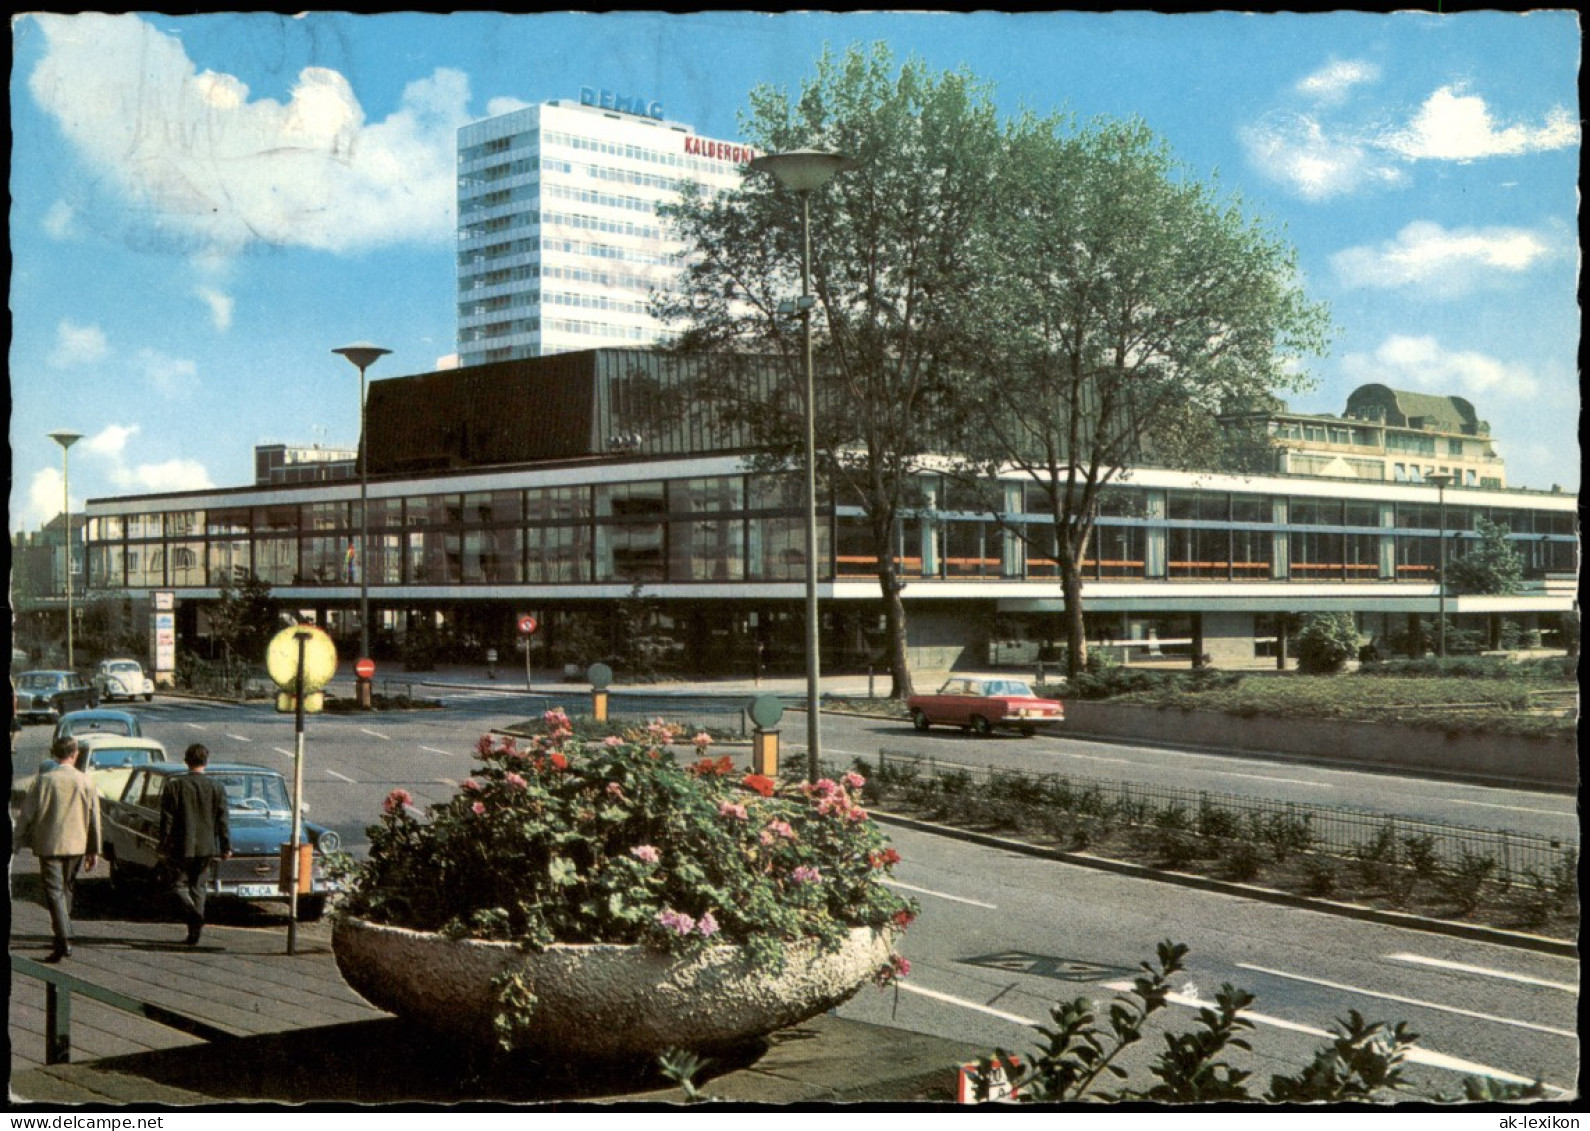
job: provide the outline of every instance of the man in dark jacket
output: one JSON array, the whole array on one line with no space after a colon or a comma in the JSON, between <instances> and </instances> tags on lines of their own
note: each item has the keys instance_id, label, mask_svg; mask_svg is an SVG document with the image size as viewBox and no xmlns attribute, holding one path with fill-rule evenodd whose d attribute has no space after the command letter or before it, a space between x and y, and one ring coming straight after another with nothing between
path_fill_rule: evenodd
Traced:
<instances>
[{"instance_id":1,"label":"man in dark jacket","mask_svg":"<svg viewBox=\"0 0 1590 1131\"><path fill-rule=\"evenodd\" d=\"M161 795L160 852L165 864L175 872L174 891L188 925L187 945L197 945L203 928L208 875L213 859L231 857L227 799L223 785L204 775L209 758L208 748L198 743L188 746L183 758L189 772L170 778Z\"/></svg>"}]
</instances>

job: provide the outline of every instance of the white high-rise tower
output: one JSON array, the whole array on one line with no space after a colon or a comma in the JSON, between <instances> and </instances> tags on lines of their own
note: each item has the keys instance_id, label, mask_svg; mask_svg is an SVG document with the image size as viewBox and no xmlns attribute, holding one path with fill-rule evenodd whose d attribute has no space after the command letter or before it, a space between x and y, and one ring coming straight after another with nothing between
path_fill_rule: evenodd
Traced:
<instances>
[{"instance_id":1,"label":"white high-rise tower","mask_svg":"<svg viewBox=\"0 0 1590 1131\"><path fill-rule=\"evenodd\" d=\"M656 205L676 199L681 183L692 180L710 189L736 186L755 153L745 146L698 137L686 124L661 119L659 106L586 89L579 103L555 100L461 127L458 138L457 348L462 366L603 347L651 345L665 340L667 330L647 313L651 290L670 286L678 274L677 243L666 238Z\"/></svg>"}]
</instances>

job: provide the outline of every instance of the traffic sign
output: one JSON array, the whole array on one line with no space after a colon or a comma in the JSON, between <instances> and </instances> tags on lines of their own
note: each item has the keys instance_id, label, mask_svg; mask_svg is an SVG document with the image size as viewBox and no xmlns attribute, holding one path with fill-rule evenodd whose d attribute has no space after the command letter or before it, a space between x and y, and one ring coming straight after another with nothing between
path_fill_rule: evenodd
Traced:
<instances>
[{"instance_id":1,"label":"traffic sign","mask_svg":"<svg viewBox=\"0 0 1590 1131\"><path fill-rule=\"evenodd\" d=\"M300 654L303 659L303 690L305 694L322 689L335 674L337 662L335 644L323 629L313 625L296 625L283 629L272 638L267 651L267 669L272 679L281 690L291 692L296 688ZM304 637L300 653L300 634Z\"/></svg>"},{"instance_id":2,"label":"traffic sign","mask_svg":"<svg viewBox=\"0 0 1590 1131\"><path fill-rule=\"evenodd\" d=\"M536 617L525 615L518 618L518 628L519 632L525 635L530 635L536 632L538 625Z\"/></svg>"},{"instance_id":3,"label":"traffic sign","mask_svg":"<svg viewBox=\"0 0 1590 1131\"><path fill-rule=\"evenodd\" d=\"M358 677L362 679L368 679L372 678L375 672L375 664L373 660L365 658L358 660L355 666L355 672Z\"/></svg>"}]
</instances>

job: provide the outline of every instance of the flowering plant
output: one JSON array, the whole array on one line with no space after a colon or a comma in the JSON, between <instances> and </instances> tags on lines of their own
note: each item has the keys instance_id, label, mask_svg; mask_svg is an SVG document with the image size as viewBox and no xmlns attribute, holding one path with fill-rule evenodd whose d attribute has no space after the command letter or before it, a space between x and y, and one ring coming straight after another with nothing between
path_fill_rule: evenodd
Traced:
<instances>
[{"instance_id":1,"label":"flowering plant","mask_svg":"<svg viewBox=\"0 0 1590 1131\"><path fill-rule=\"evenodd\" d=\"M370 856L351 873L346 912L373 921L462 937L513 940L536 950L554 942L644 944L678 954L723 941L744 946L758 959L775 960L786 943L809 939L836 947L852 927L901 930L914 918L915 906L882 883L899 857L858 803L863 780L855 773L779 791L767 776L738 773L729 758L708 755L709 737L696 735L691 763L680 765L666 746L672 734L659 722L633 738L581 744L561 709L545 714L543 733L524 743L483 736L474 750L481 765L452 798L418 814L404 790L389 795L379 824L370 828ZM905 972L903 958L885 968L895 975Z\"/></svg>"}]
</instances>

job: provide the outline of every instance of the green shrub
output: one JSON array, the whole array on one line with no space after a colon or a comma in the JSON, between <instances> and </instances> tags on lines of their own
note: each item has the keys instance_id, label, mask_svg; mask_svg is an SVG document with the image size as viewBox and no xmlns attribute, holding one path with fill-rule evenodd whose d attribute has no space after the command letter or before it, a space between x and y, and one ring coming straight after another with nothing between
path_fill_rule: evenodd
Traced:
<instances>
[{"instance_id":1,"label":"green shrub","mask_svg":"<svg viewBox=\"0 0 1590 1131\"><path fill-rule=\"evenodd\" d=\"M1495 877L1500 864L1494 856L1477 854L1463 849L1456 865L1440 877L1438 885L1443 894L1453 902L1461 915L1468 915L1479 905L1486 883Z\"/></svg>"},{"instance_id":2,"label":"green shrub","mask_svg":"<svg viewBox=\"0 0 1590 1131\"><path fill-rule=\"evenodd\" d=\"M1308 674L1328 674L1340 671L1348 660L1356 657L1360 638L1352 616L1345 613L1312 613L1305 617L1297 637L1298 671Z\"/></svg>"},{"instance_id":3,"label":"green shrub","mask_svg":"<svg viewBox=\"0 0 1590 1131\"><path fill-rule=\"evenodd\" d=\"M1226 877L1237 882L1247 882L1257 877L1262 870L1265 862L1263 855L1253 843L1245 840L1237 840L1228 843L1224 859Z\"/></svg>"},{"instance_id":4,"label":"green shrub","mask_svg":"<svg viewBox=\"0 0 1590 1131\"><path fill-rule=\"evenodd\" d=\"M1314 857L1304 859L1302 866L1304 875L1303 889L1305 894L1320 897L1328 897L1336 893L1338 882L1335 863L1327 859Z\"/></svg>"}]
</instances>

